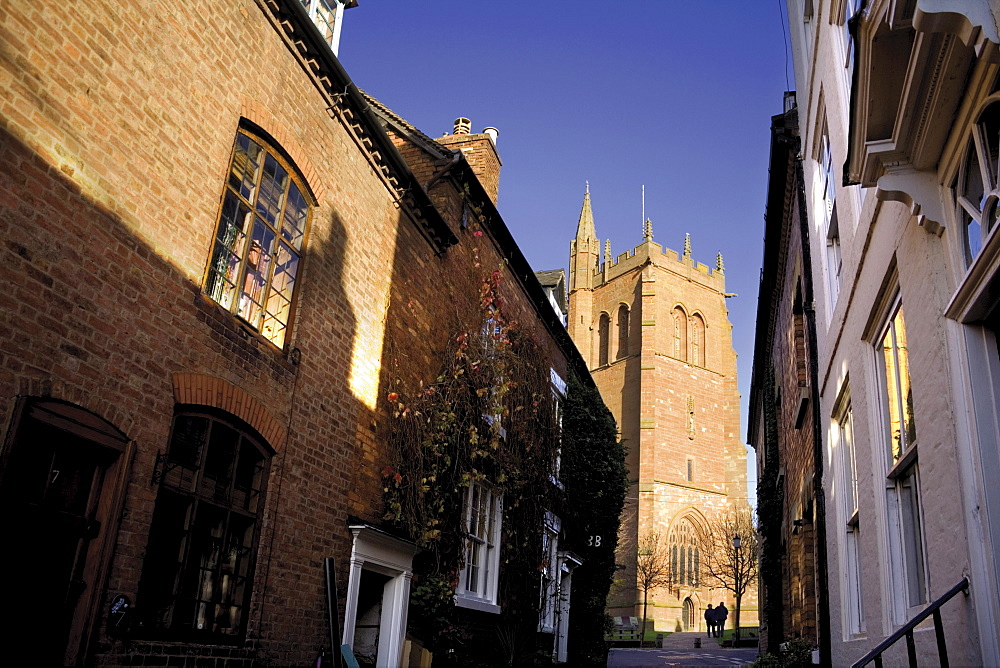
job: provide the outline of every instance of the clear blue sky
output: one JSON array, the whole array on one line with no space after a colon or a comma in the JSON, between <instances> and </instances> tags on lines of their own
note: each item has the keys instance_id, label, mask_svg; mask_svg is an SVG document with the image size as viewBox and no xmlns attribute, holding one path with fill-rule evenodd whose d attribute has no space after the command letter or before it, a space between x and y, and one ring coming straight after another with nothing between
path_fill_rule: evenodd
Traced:
<instances>
[{"instance_id":1,"label":"clear blue sky","mask_svg":"<svg viewBox=\"0 0 1000 668\"><path fill-rule=\"evenodd\" d=\"M354 82L432 138L447 133L458 116L470 117L475 133L490 125L499 128L498 148L503 161L498 208L528 260L536 270L566 267L586 184L589 180L597 234L611 240L615 256L642 241L641 187L645 184L645 213L652 220L655 242L682 251L685 232L691 234L694 260L714 267L717 251L724 257L728 291L740 295L729 301L743 402L741 440L745 435L764 221L770 117L782 111L782 93L787 87L782 0L661 0L497 2L470 0L360 0L359 6L346 11L339 56ZM755 494L755 473L751 465L750 496Z\"/></svg>"}]
</instances>

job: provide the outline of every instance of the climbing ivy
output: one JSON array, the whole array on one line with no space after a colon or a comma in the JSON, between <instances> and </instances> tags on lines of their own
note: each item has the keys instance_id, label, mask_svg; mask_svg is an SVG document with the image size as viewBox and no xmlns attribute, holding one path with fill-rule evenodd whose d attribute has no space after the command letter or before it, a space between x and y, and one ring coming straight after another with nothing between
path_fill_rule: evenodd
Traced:
<instances>
[{"instance_id":1,"label":"climbing ivy","mask_svg":"<svg viewBox=\"0 0 1000 668\"><path fill-rule=\"evenodd\" d=\"M573 574L569 639L569 665L606 665L608 648L604 638L610 621L605 612L607 596L616 570L615 555L621 513L628 484L624 447L618 439L616 423L596 388L571 374L563 415L563 451L560 477L565 486L564 523L567 527L566 547L583 557L583 563Z\"/></svg>"},{"instance_id":2,"label":"climbing ivy","mask_svg":"<svg viewBox=\"0 0 1000 668\"><path fill-rule=\"evenodd\" d=\"M392 379L385 399L389 415L381 432L391 457L382 471L386 523L413 540L423 549L415 560L410 612L411 628L439 660L456 665L484 657L479 636L471 648L474 631L467 617L453 603L463 564L465 532L463 506L469 486L478 481L488 482L503 499L500 597L504 604L497 624L529 627L533 639L540 603L538 587L542 554L541 539L544 511L553 509L557 490L551 481L559 440L547 357L532 336L508 316L502 288L504 272L499 268L479 279L478 305L457 319L464 326L453 332L444 351L439 372L431 383L408 384L400 375Z\"/></svg>"}]
</instances>

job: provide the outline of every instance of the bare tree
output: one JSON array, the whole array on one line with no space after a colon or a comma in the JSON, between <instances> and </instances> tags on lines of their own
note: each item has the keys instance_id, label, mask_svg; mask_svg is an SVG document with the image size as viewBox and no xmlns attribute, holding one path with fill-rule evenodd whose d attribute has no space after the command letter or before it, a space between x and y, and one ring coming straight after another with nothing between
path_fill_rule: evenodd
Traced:
<instances>
[{"instance_id":1,"label":"bare tree","mask_svg":"<svg viewBox=\"0 0 1000 668\"><path fill-rule=\"evenodd\" d=\"M665 541L660 533L655 531L644 534L639 540L636 561L636 578L638 587L643 591L643 615L642 634L640 638L640 647L642 647L646 627L648 594L651 589L662 587L668 587L671 583L670 563L668 549Z\"/></svg>"},{"instance_id":2,"label":"bare tree","mask_svg":"<svg viewBox=\"0 0 1000 668\"><path fill-rule=\"evenodd\" d=\"M709 583L734 593L736 605L734 618L735 640L739 639L740 604L745 592L757 581L759 548L752 509L748 507L731 507L710 523L709 531L702 536L702 570Z\"/></svg>"}]
</instances>

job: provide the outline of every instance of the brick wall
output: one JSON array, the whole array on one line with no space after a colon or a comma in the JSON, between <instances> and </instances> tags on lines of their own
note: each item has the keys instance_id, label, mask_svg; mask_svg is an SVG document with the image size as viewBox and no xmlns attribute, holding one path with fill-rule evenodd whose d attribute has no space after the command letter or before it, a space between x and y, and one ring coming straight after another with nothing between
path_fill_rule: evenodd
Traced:
<instances>
[{"instance_id":1,"label":"brick wall","mask_svg":"<svg viewBox=\"0 0 1000 668\"><path fill-rule=\"evenodd\" d=\"M538 340L564 378L567 362L502 259L491 236L462 233L459 246L437 256L370 159L354 126L330 115L330 105L261 8L254 4L194 2L181 6L103 1L69 11L54 5L18 5L0 10L0 31L10 58L0 59L0 278L2 282L0 371L0 421L11 431L17 396L49 397L77 404L116 425L134 444L134 458L123 493L124 513L112 536L113 558L97 565L107 573L82 643L97 664L246 666L311 664L320 646L328 643L322 559L335 556L339 591L346 591L350 515L375 523L382 518L380 471L386 460L375 431L385 412L385 383L392 373L414 380L434 378L445 346L458 325L455 304L476 305L479 289L468 278L501 267L509 314ZM187 402L218 407L249 422L273 449L245 641L232 648L143 641L141 628L124 637L108 635L104 622L109 599L120 592L136 601L157 489L152 482L158 454L166 450L175 406ZM234 138L243 118L271 137L299 170L316 200L301 269L292 332L281 351L201 293ZM456 231L461 210L453 184L435 193ZM406 155L423 183L435 166L407 148ZM495 195L497 175L483 174Z\"/></svg>"},{"instance_id":2,"label":"brick wall","mask_svg":"<svg viewBox=\"0 0 1000 668\"><path fill-rule=\"evenodd\" d=\"M494 204L497 202L499 186L501 162L496 146L490 136L484 133L476 134L453 134L438 138L437 142L453 150L460 150L472 167L480 182L489 194Z\"/></svg>"}]
</instances>

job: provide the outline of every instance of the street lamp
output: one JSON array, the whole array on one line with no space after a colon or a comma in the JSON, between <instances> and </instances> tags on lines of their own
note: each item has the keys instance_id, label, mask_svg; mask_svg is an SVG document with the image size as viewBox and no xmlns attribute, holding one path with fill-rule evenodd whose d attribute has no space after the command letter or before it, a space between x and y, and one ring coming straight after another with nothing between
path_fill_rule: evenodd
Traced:
<instances>
[{"instance_id":1,"label":"street lamp","mask_svg":"<svg viewBox=\"0 0 1000 668\"><path fill-rule=\"evenodd\" d=\"M734 580L736 599L735 622L733 648L739 647L740 633L739 623L740 617L740 604L741 600L740 591L741 591L740 584L741 571L740 566L740 552L741 540L739 534L733 536L733 541L735 561L735 575Z\"/></svg>"}]
</instances>

